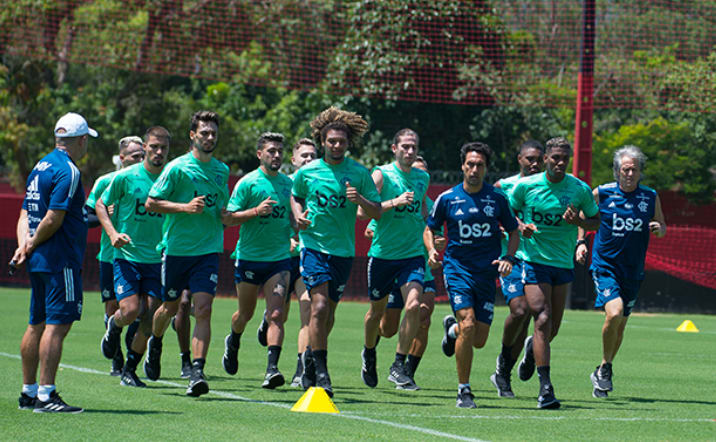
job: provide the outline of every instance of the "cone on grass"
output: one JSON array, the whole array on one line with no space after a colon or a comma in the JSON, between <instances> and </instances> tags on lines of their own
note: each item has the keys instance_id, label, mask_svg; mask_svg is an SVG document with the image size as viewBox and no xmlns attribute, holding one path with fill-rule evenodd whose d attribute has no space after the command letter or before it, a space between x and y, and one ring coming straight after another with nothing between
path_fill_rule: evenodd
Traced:
<instances>
[{"instance_id":1,"label":"cone on grass","mask_svg":"<svg viewBox=\"0 0 716 442\"><path fill-rule=\"evenodd\" d=\"M321 413L330 413L337 414L340 412L322 387L310 387L294 405L291 409L291 411L298 412Z\"/></svg>"},{"instance_id":2,"label":"cone on grass","mask_svg":"<svg viewBox=\"0 0 716 442\"><path fill-rule=\"evenodd\" d=\"M697 333L700 331L699 330L691 320L686 320L681 323L681 324L676 330L679 332L686 332Z\"/></svg>"}]
</instances>

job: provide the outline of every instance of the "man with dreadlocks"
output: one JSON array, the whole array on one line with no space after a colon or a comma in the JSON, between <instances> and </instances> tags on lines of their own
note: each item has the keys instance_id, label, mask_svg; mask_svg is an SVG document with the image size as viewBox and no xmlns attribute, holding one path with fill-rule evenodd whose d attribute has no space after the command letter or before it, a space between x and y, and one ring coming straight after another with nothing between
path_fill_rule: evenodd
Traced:
<instances>
[{"instance_id":1,"label":"man with dreadlocks","mask_svg":"<svg viewBox=\"0 0 716 442\"><path fill-rule=\"evenodd\" d=\"M300 240L304 247L301 251L301 274L311 298L311 313L309 325L309 346L302 356L304 371L301 382L304 389L314 386L323 388L330 397L334 396L327 368L327 339L333 324L335 311L348 279L355 251L355 222L359 205L368 217L378 219L381 213L380 197L368 169L345 156L347 149L356 146L368 129L368 123L357 114L332 107L320 113L310 124L313 138L324 147L323 158L312 162L299 169L294 178L291 201L292 211L299 229Z\"/></svg>"}]
</instances>

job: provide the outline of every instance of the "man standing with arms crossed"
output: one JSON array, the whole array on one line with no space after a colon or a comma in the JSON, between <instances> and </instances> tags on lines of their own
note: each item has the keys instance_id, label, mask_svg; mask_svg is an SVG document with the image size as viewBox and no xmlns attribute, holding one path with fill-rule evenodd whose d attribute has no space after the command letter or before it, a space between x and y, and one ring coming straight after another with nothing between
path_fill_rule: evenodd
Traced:
<instances>
[{"instance_id":1,"label":"man standing with arms crossed","mask_svg":"<svg viewBox=\"0 0 716 442\"><path fill-rule=\"evenodd\" d=\"M81 318L83 298L82 282L80 273L86 245L87 227L87 215L84 192L76 162L87 153L88 136L97 137L97 132L89 127L85 119L77 113L67 113L58 120L54 129L55 149L36 164L28 176L26 192L17 226L18 246L10 265L21 266L27 263L32 289L29 324L22 338L21 349L23 385L18 408L50 413L80 413L84 409L66 404L56 391L55 380L62 353L63 342L73 323ZM40 368L40 382L38 387L37 378L38 364Z\"/></svg>"},{"instance_id":2,"label":"man standing with arms crossed","mask_svg":"<svg viewBox=\"0 0 716 442\"><path fill-rule=\"evenodd\" d=\"M161 303L161 255L156 246L162 239L163 214L146 211L145 205L148 193L166 163L169 151L170 133L159 125L148 129L144 136L145 157L143 162L119 171L97 202L97 215L115 250L114 263L115 294L119 302L119 309L109 319L106 333L100 342L104 357L113 358L119 352L122 327L132 324L139 318L140 326L133 337L121 376L121 385L139 387L147 386L136 376L136 368L146 348L146 342L151 333L153 314ZM109 216L106 206L114 206L114 217Z\"/></svg>"},{"instance_id":3,"label":"man standing with arms crossed","mask_svg":"<svg viewBox=\"0 0 716 442\"><path fill-rule=\"evenodd\" d=\"M357 114L332 107L320 113L311 123L313 138L320 142L324 149L324 158L309 163L297 172L294 179L291 203L294 217L300 230L299 235L304 248L301 252L301 273L311 298L311 316L309 326L309 341L312 351L306 350L304 354L304 374L302 382L304 389L314 385L323 388L329 396L334 395L327 367L327 350L328 336L332 327L335 311L348 279L355 251L355 222L359 205L369 218L379 218L381 213L380 198L368 170L353 160L345 157L346 151L357 144L368 129L368 123ZM309 359L314 363L315 372L306 364Z\"/></svg>"},{"instance_id":4,"label":"man standing with arms crossed","mask_svg":"<svg viewBox=\"0 0 716 442\"><path fill-rule=\"evenodd\" d=\"M192 350L194 357L187 395L197 397L210 391L203 372L211 336L211 316L213 300L217 288L219 255L223 250L223 232L222 217L229 195L227 186L229 170L228 166L213 157L218 137L219 116L210 111L198 111L192 116L190 129L191 151L171 161L164 169L150 190L145 206L148 211L167 214L163 229L163 243L165 247L162 264L163 292L163 303L155 312L152 334L148 342L148 354L144 364L145 373L150 380L159 379L162 338L172 318L177 312L182 291L188 287L193 296L195 322Z\"/></svg>"},{"instance_id":5,"label":"man standing with arms crossed","mask_svg":"<svg viewBox=\"0 0 716 442\"><path fill-rule=\"evenodd\" d=\"M382 215L376 224L372 244L368 254L368 286L371 303L364 320L365 343L361 355L362 361L361 378L367 386L374 388L378 384L376 350L380 321L385 312L389 294L397 283L404 302L405 315L399 334L399 342L394 362L390 367L388 379L399 387L414 383L405 371L405 358L420 327L420 298L423 293L425 262L422 235L425 228L424 214L426 214L425 198L430 178L428 173L411 166L417 157L419 140L417 133L410 129L403 129L396 133L391 147L395 157L395 162L373 169L372 178L380 194ZM363 210L358 208L358 217L365 218Z\"/></svg>"},{"instance_id":6,"label":"man standing with arms crossed","mask_svg":"<svg viewBox=\"0 0 716 442\"><path fill-rule=\"evenodd\" d=\"M284 311L290 276L290 238L294 231L291 227L294 223L290 208L291 179L279 171L282 164L284 138L282 134L267 132L260 136L257 143L257 156L261 165L256 170L246 175L237 183L229 201L224 222L227 226L241 224L240 236L236 246L235 280L238 300L238 310L232 315L230 332L225 339L225 347L222 364L227 374L234 375L238 370L238 353L241 335L255 311L259 290L263 288L266 304L265 317L268 321L267 333L268 361L262 388L274 389L286 383L284 377L277 368L284 336Z\"/></svg>"}]
</instances>

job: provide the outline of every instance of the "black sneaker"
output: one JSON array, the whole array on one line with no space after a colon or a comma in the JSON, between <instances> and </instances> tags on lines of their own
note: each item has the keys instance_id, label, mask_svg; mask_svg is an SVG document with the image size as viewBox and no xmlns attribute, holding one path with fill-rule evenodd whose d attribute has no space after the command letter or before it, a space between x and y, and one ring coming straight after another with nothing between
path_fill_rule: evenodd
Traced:
<instances>
[{"instance_id":1,"label":"black sneaker","mask_svg":"<svg viewBox=\"0 0 716 442\"><path fill-rule=\"evenodd\" d=\"M121 376L124 364L124 356L122 351L120 347L117 353L112 359L112 367L110 373L111 376Z\"/></svg>"},{"instance_id":2,"label":"black sneaker","mask_svg":"<svg viewBox=\"0 0 716 442\"><path fill-rule=\"evenodd\" d=\"M518 369L518 376L522 381L526 381L530 379L533 375L536 367L533 350L533 336L528 336L524 342L524 352L523 357L519 364Z\"/></svg>"},{"instance_id":3,"label":"black sneaker","mask_svg":"<svg viewBox=\"0 0 716 442\"><path fill-rule=\"evenodd\" d=\"M327 372L325 373L317 373L316 376L315 386L324 389L328 396L332 398L334 394L332 388L330 377Z\"/></svg>"},{"instance_id":4,"label":"black sneaker","mask_svg":"<svg viewBox=\"0 0 716 442\"><path fill-rule=\"evenodd\" d=\"M143 366L146 377L154 382L159 379L161 371L162 340L155 340L152 335L148 340L147 345L147 354Z\"/></svg>"},{"instance_id":5,"label":"black sneaker","mask_svg":"<svg viewBox=\"0 0 716 442\"><path fill-rule=\"evenodd\" d=\"M474 396L471 391L470 387L464 387L458 391L456 406L458 408L477 408L477 407L474 401Z\"/></svg>"},{"instance_id":6,"label":"black sneaker","mask_svg":"<svg viewBox=\"0 0 716 442\"><path fill-rule=\"evenodd\" d=\"M405 372L405 367L403 363L394 362L391 366L389 372L388 380L396 384L396 386L411 384L412 380Z\"/></svg>"},{"instance_id":7,"label":"black sneaker","mask_svg":"<svg viewBox=\"0 0 716 442\"><path fill-rule=\"evenodd\" d=\"M202 369L196 367L192 367L192 373L188 387L186 391L186 395L194 397L198 397L209 392L209 387Z\"/></svg>"},{"instance_id":8,"label":"black sneaker","mask_svg":"<svg viewBox=\"0 0 716 442\"><path fill-rule=\"evenodd\" d=\"M262 320L257 330L257 338L260 345L267 348L267 339L268 323L265 316L266 312L265 310L263 315Z\"/></svg>"},{"instance_id":9,"label":"black sneaker","mask_svg":"<svg viewBox=\"0 0 716 442\"><path fill-rule=\"evenodd\" d=\"M121 328L114 326L114 318L113 316L109 318L106 330L101 341L101 350L103 355L108 359L113 359L117 354L120 349L121 335Z\"/></svg>"},{"instance_id":10,"label":"black sneaker","mask_svg":"<svg viewBox=\"0 0 716 442\"><path fill-rule=\"evenodd\" d=\"M606 363L600 366L597 366L595 370L590 376L594 389L596 389L607 392L613 390L612 377L612 363Z\"/></svg>"},{"instance_id":11,"label":"black sneaker","mask_svg":"<svg viewBox=\"0 0 716 442\"><path fill-rule=\"evenodd\" d=\"M503 363L501 355L498 355L496 363L496 371L489 378L497 390L499 397L514 398L515 396L511 388L511 372L509 372Z\"/></svg>"},{"instance_id":12,"label":"black sneaker","mask_svg":"<svg viewBox=\"0 0 716 442\"><path fill-rule=\"evenodd\" d=\"M607 398L608 396L608 392L606 391L600 390L596 388L594 388L592 394L593 397L598 399Z\"/></svg>"},{"instance_id":13,"label":"black sneaker","mask_svg":"<svg viewBox=\"0 0 716 442\"><path fill-rule=\"evenodd\" d=\"M35 404L37 400L37 398L35 397L31 397L24 393L21 393L21 394L18 400L19 404L18 408L21 409L28 409L30 410L35 408Z\"/></svg>"},{"instance_id":14,"label":"black sneaker","mask_svg":"<svg viewBox=\"0 0 716 442\"><path fill-rule=\"evenodd\" d=\"M553 385L549 384L541 387L540 392L538 399L538 408L543 409L556 409L560 408L561 404L556 398L554 394Z\"/></svg>"},{"instance_id":15,"label":"black sneaker","mask_svg":"<svg viewBox=\"0 0 716 442\"><path fill-rule=\"evenodd\" d=\"M140 380L135 371L132 371L125 369L122 373L120 380L120 385L125 386L133 387L137 387L141 388L146 387L146 384Z\"/></svg>"},{"instance_id":16,"label":"black sneaker","mask_svg":"<svg viewBox=\"0 0 716 442\"><path fill-rule=\"evenodd\" d=\"M186 360L182 360L180 376L183 379L189 379L191 376L192 370L192 366L191 361Z\"/></svg>"},{"instance_id":17,"label":"black sneaker","mask_svg":"<svg viewBox=\"0 0 716 442\"><path fill-rule=\"evenodd\" d=\"M413 378L409 376L410 381L406 384L397 384L396 387L397 390L414 391L420 390L420 388L415 382Z\"/></svg>"},{"instance_id":18,"label":"black sneaker","mask_svg":"<svg viewBox=\"0 0 716 442\"><path fill-rule=\"evenodd\" d=\"M222 365L225 371L230 375L235 375L238 370L238 348L233 347L231 344L231 334L228 334L225 338L225 350L222 359Z\"/></svg>"},{"instance_id":19,"label":"black sneaker","mask_svg":"<svg viewBox=\"0 0 716 442\"><path fill-rule=\"evenodd\" d=\"M301 385L305 391L306 390L311 387L316 385L316 380L315 363L311 349L308 346L306 350L302 355L302 359L303 371L301 378Z\"/></svg>"},{"instance_id":20,"label":"black sneaker","mask_svg":"<svg viewBox=\"0 0 716 442\"><path fill-rule=\"evenodd\" d=\"M77 414L83 412L84 408L74 407L65 403L56 391L53 391L50 395L49 400L45 402L36 399L34 411L36 413L66 413Z\"/></svg>"},{"instance_id":21,"label":"black sneaker","mask_svg":"<svg viewBox=\"0 0 716 442\"><path fill-rule=\"evenodd\" d=\"M284 385L285 381L284 377L280 372L277 367L273 366L267 369L264 380L262 384L262 388L269 389L274 389Z\"/></svg>"},{"instance_id":22,"label":"black sneaker","mask_svg":"<svg viewBox=\"0 0 716 442\"><path fill-rule=\"evenodd\" d=\"M377 358L375 348L369 351L364 347L361 353L362 364L361 373L361 377L363 381L368 387L373 388L377 386L378 382L378 378L376 366L377 362Z\"/></svg>"},{"instance_id":23,"label":"black sneaker","mask_svg":"<svg viewBox=\"0 0 716 442\"><path fill-rule=\"evenodd\" d=\"M453 356L455 352L455 345L456 339L449 336L449 331L453 324L457 323L456 319L452 315L444 316L443 322L444 332L444 336L442 342L442 349L445 355L449 357Z\"/></svg>"}]
</instances>

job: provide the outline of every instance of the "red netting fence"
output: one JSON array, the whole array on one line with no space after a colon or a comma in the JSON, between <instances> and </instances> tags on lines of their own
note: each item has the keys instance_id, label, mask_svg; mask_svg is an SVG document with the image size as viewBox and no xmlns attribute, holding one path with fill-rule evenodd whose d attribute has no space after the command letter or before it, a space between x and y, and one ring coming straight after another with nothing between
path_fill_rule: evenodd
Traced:
<instances>
[{"instance_id":1,"label":"red netting fence","mask_svg":"<svg viewBox=\"0 0 716 442\"><path fill-rule=\"evenodd\" d=\"M646 270L658 270L680 279L686 280L698 285L711 288L716 290L716 230L699 226L668 226L667 235L662 238L652 238L649 247L646 258Z\"/></svg>"}]
</instances>

